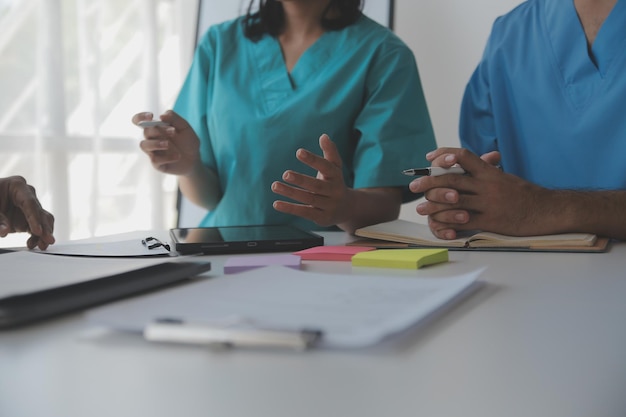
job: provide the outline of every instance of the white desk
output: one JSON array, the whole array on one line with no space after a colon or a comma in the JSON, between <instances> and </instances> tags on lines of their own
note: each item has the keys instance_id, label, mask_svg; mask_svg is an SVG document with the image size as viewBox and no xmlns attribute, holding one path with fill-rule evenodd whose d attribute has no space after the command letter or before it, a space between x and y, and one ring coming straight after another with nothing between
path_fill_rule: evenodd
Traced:
<instances>
[{"instance_id":1,"label":"white desk","mask_svg":"<svg viewBox=\"0 0 626 417\"><path fill-rule=\"evenodd\" d=\"M490 266L483 276L488 285L427 326L412 333L400 344L370 352L313 351L309 352L212 351L196 347L147 343L137 336L116 333L93 336L80 313L17 330L0 333L0 417L132 417L211 416L221 417L418 416L486 416L615 417L626 414L626 244L616 244L608 254L567 254L484 252L450 252L451 263L434 266L428 271L445 276L486 265ZM348 263L306 262L306 269L351 273ZM214 275L221 272L225 257L212 257ZM327 244L343 237L327 233Z\"/></svg>"}]
</instances>

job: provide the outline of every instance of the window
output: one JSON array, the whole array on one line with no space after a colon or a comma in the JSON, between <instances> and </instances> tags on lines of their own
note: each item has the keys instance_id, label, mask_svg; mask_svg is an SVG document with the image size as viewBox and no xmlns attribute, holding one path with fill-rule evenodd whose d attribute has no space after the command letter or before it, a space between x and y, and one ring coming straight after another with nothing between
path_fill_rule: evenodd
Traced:
<instances>
[{"instance_id":1,"label":"window","mask_svg":"<svg viewBox=\"0 0 626 417\"><path fill-rule=\"evenodd\" d=\"M73 239L140 229L167 228L175 224L176 177L156 173L138 145L142 132L129 121L134 113L147 110L157 114L172 106L190 62L195 38L197 0L0 0L0 115L0 176L22 175L35 187L44 207L56 216L55 233L58 240ZM19 237L19 244L24 245L23 237Z\"/></svg>"}]
</instances>

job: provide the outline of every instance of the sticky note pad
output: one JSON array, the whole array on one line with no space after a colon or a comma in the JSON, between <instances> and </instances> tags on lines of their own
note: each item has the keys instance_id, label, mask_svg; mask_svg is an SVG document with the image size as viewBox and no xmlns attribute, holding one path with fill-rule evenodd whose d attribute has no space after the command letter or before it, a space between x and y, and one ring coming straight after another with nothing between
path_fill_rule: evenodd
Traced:
<instances>
[{"instance_id":1,"label":"sticky note pad","mask_svg":"<svg viewBox=\"0 0 626 417\"><path fill-rule=\"evenodd\" d=\"M301 265L301 260L300 256L289 254L277 254L275 255L245 256L236 256L228 258L224 265L224 273L227 274L237 273L256 268L274 265L290 267L296 269L300 269Z\"/></svg>"},{"instance_id":2,"label":"sticky note pad","mask_svg":"<svg viewBox=\"0 0 626 417\"><path fill-rule=\"evenodd\" d=\"M371 251L376 249L372 247L350 246L318 246L295 252L294 255L299 255L304 260L340 261L351 261L351 259L355 254L366 251Z\"/></svg>"},{"instance_id":3,"label":"sticky note pad","mask_svg":"<svg viewBox=\"0 0 626 417\"><path fill-rule=\"evenodd\" d=\"M416 269L420 268L424 266L448 261L448 249L381 249L372 251L358 253L352 257L352 265L366 267L393 268Z\"/></svg>"}]
</instances>

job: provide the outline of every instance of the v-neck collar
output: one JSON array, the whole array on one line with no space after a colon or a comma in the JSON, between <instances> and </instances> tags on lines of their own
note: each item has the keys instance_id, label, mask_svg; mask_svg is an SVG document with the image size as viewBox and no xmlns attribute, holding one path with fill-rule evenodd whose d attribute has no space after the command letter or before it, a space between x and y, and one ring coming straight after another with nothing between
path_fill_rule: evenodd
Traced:
<instances>
[{"instance_id":1,"label":"v-neck collar","mask_svg":"<svg viewBox=\"0 0 626 417\"><path fill-rule=\"evenodd\" d=\"M287 97L295 92L314 76L318 73L320 68L330 58L331 50L328 46L333 41L336 31L330 31L323 34L308 48L301 55L290 73L288 71L283 56L279 41L272 36L266 35L255 43L250 43L256 63L261 89L265 99L266 108L268 112L273 112Z\"/></svg>"},{"instance_id":2,"label":"v-neck collar","mask_svg":"<svg viewBox=\"0 0 626 417\"><path fill-rule=\"evenodd\" d=\"M603 24L594 42L592 49L595 61L589 55L585 33L576 11L574 0L563 1L551 0L544 0L545 28L552 46L551 50L554 55L568 95L574 106L578 108L585 107L603 80L611 70L613 61L622 54L624 48L619 46L626 43L626 33L620 22L624 22L626 18L626 0L618 0Z\"/></svg>"},{"instance_id":3,"label":"v-neck collar","mask_svg":"<svg viewBox=\"0 0 626 417\"><path fill-rule=\"evenodd\" d=\"M545 0L544 6L546 21L546 28L551 41L554 46L553 50L555 54L561 70L567 82L574 82L586 79L590 77L604 77L609 70L611 64L617 53L621 54L623 50L618 47L626 41L626 32L620 23L626 19L626 0L618 0L600 29L592 46L592 50L595 61L589 56L586 37L575 8L574 0L570 0L566 2L551 0ZM562 11L565 6L567 8L566 12Z\"/></svg>"},{"instance_id":4,"label":"v-neck collar","mask_svg":"<svg viewBox=\"0 0 626 417\"><path fill-rule=\"evenodd\" d=\"M594 56L602 78L608 73L617 54L622 54L626 46L626 0L618 0L605 20L596 37L592 46L592 52Z\"/></svg>"}]
</instances>

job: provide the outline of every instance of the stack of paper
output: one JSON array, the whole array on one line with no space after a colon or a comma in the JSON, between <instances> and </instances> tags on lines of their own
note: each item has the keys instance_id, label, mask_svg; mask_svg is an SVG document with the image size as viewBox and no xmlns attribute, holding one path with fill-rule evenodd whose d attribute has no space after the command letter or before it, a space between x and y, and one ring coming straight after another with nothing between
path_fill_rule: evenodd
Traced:
<instances>
[{"instance_id":1,"label":"stack of paper","mask_svg":"<svg viewBox=\"0 0 626 417\"><path fill-rule=\"evenodd\" d=\"M114 328L140 332L156 321L203 323L213 327L223 325L236 330L243 328L271 329L296 332L313 330L322 333L321 345L329 347L362 347L374 344L393 334L409 328L472 288L482 270L447 278L422 276L418 277L401 277L312 273L278 266L270 266L232 275L219 277L154 294L112 304L92 311L88 316L90 321Z\"/></svg>"}]
</instances>

